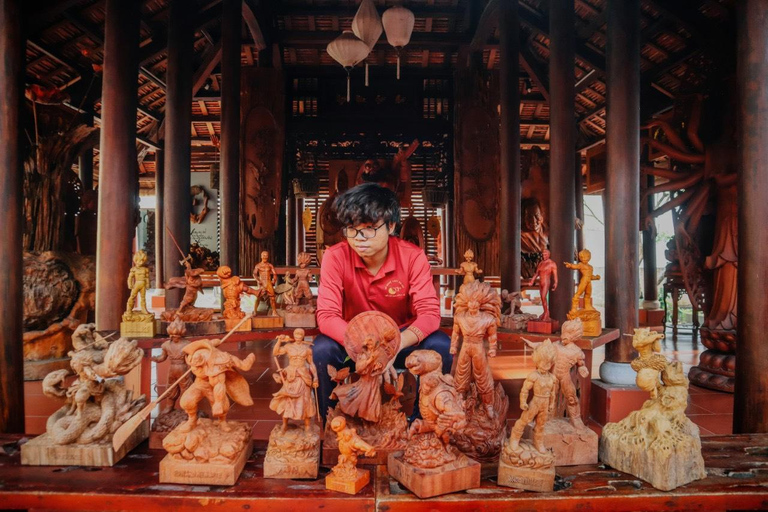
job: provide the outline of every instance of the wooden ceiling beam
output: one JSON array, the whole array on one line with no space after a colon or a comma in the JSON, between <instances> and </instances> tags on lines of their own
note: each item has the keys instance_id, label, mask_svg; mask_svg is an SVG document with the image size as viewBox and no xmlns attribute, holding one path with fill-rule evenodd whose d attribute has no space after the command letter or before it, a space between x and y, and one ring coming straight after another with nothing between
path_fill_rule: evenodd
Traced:
<instances>
[{"instance_id":1,"label":"wooden ceiling beam","mask_svg":"<svg viewBox=\"0 0 768 512\"><path fill-rule=\"evenodd\" d=\"M252 4L252 1L244 0L242 6L242 14L252 38L257 51L264 50L267 46L265 39L255 14L255 10Z\"/></svg>"},{"instance_id":2,"label":"wooden ceiling beam","mask_svg":"<svg viewBox=\"0 0 768 512\"><path fill-rule=\"evenodd\" d=\"M490 0L480 16L475 29L472 34L470 46L470 51L479 51L488 41L498 23L498 14L499 0Z\"/></svg>"},{"instance_id":3,"label":"wooden ceiling beam","mask_svg":"<svg viewBox=\"0 0 768 512\"><path fill-rule=\"evenodd\" d=\"M302 5L288 4L284 2L276 2L277 5L273 11L276 16L318 16L353 17L359 7L353 4L348 7L332 5ZM445 6L425 5L416 5L412 4L407 6L413 13L416 18L453 18L465 16L465 8L450 8Z\"/></svg>"},{"instance_id":4,"label":"wooden ceiling beam","mask_svg":"<svg viewBox=\"0 0 768 512\"><path fill-rule=\"evenodd\" d=\"M285 46L296 46L308 48L323 48L338 36L338 32L334 31L284 31L277 31L276 38L277 42ZM458 47L467 42L465 37L459 34L447 33L438 33L414 32L406 49L416 47L422 48L427 47ZM384 32L378 42L387 45L385 33Z\"/></svg>"},{"instance_id":5,"label":"wooden ceiling beam","mask_svg":"<svg viewBox=\"0 0 768 512\"><path fill-rule=\"evenodd\" d=\"M546 69L536 58L530 50L530 46L525 44L521 44L519 54L520 60L520 64L525 70L536 85L536 86L547 101L550 99L549 90L549 77Z\"/></svg>"}]
</instances>

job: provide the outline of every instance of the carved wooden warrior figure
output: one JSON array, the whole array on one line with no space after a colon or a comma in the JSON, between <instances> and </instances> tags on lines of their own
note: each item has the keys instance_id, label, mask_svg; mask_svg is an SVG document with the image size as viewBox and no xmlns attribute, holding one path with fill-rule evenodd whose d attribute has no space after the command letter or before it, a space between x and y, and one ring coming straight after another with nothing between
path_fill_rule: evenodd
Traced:
<instances>
[{"instance_id":1,"label":"carved wooden warrior figure","mask_svg":"<svg viewBox=\"0 0 768 512\"><path fill-rule=\"evenodd\" d=\"M242 282L240 276L232 276L232 269L228 266L222 266L217 269L217 275L220 279L223 298L224 299L222 316L227 319L241 319L245 317L245 313L240 309L241 301L241 295L244 293L252 295L257 295L256 291Z\"/></svg>"},{"instance_id":2,"label":"carved wooden warrior figure","mask_svg":"<svg viewBox=\"0 0 768 512\"><path fill-rule=\"evenodd\" d=\"M274 287L277 283L277 275L274 266L268 260L270 254L266 251L262 251L260 256L262 260L254 267L253 276L258 285L257 290L256 301L254 311L258 310L259 304L262 300L269 300L270 304L270 314L276 315L277 306L276 305L276 295Z\"/></svg>"},{"instance_id":3,"label":"carved wooden warrior figure","mask_svg":"<svg viewBox=\"0 0 768 512\"><path fill-rule=\"evenodd\" d=\"M475 274L482 274L483 270L479 268L477 263L473 261L474 253L471 249L467 249L464 254L465 261L461 263L460 268L456 270L456 274L463 275L463 282L462 286L475 281Z\"/></svg>"},{"instance_id":4,"label":"carved wooden warrior figure","mask_svg":"<svg viewBox=\"0 0 768 512\"><path fill-rule=\"evenodd\" d=\"M278 373L274 374L275 380L282 385L281 389L274 394L269 407L282 416L282 432L286 432L289 420L295 420L303 422L307 433L310 429L312 420L318 413L315 400L312 394L312 390L318 387L317 371L312 358L312 343L304 340L305 331L301 329L294 329L293 338L285 335L278 336L277 340L272 352L276 362L279 356L284 355L288 356L288 366L282 369L278 364Z\"/></svg>"},{"instance_id":5,"label":"carved wooden warrior figure","mask_svg":"<svg viewBox=\"0 0 768 512\"><path fill-rule=\"evenodd\" d=\"M146 302L146 290L151 287L149 270L146 266L147 260L147 255L145 251L140 250L135 253L133 260L133 266L130 271L127 281L127 286L131 291L126 306L126 315L130 315L133 311L133 308L137 294L139 296L141 313L145 314L150 314L147 309Z\"/></svg>"},{"instance_id":6,"label":"carved wooden warrior figure","mask_svg":"<svg viewBox=\"0 0 768 512\"><path fill-rule=\"evenodd\" d=\"M343 416L336 416L331 423L331 429L336 433L339 452L338 462L331 470L336 477L346 480L353 480L357 478L357 463L359 454L365 454L366 457L374 457L376 454L375 448L358 436L355 429L347 427L346 420Z\"/></svg>"},{"instance_id":7,"label":"carved wooden warrior figure","mask_svg":"<svg viewBox=\"0 0 768 512\"><path fill-rule=\"evenodd\" d=\"M166 384L170 385L175 382L187 372L188 368L185 358L184 348L189 344L189 341L184 339L186 332L186 328L184 322L177 318L166 328L170 338L161 345L161 351L160 355L151 357L152 362L160 363L168 359L170 363ZM192 381L192 376L188 375L180 384L171 391L166 400L166 404L161 411L161 415L169 412L174 409L177 400L180 396L190 385Z\"/></svg>"}]
</instances>

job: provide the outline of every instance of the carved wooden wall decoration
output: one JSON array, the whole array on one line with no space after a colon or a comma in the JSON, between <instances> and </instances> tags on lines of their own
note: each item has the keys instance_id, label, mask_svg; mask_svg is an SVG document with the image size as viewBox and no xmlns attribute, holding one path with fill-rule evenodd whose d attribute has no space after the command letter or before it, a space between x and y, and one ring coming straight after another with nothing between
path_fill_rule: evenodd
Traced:
<instances>
[{"instance_id":1,"label":"carved wooden wall decoration","mask_svg":"<svg viewBox=\"0 0 768 512\"><path fill-rule=\"evenodd\" d=\"M241 115L242 121L241 156L241 177L240 268L245 269L252 268L258 261L260 252L264 250L276 255L275 235L278 230L278 219L283 202L282 181L285 133L285 117L283 73L279 70L262 68L244 68L241 83Z\"/></svg>"}]
</instances>

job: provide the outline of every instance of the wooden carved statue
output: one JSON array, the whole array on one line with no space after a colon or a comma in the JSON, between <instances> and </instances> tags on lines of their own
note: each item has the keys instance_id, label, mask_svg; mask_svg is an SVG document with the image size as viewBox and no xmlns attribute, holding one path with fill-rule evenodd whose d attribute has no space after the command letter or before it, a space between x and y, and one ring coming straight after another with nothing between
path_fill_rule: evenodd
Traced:
<instances>
[{"instance_id":1,"label":"wooden carved statue","mask_svg":"<svg viewBox=\"0 0 768 512\"><path fill-rule=\"evenodd\" d=\"M578 270L581 274L577 289L573 297L571 311L567 314L569 321L578 318L582 320L584 327L584 334L588 336L599 336L602 330L600 317L600 313L594 307L592 301L592 281L601 279L599 275L595 275L593 267L588 263L591 259L591 252L587 249L582 249L578 254L579 263L574 264L568 262L564 262L565 267L569 269ZM580 307L580 300L583 300L583 307Z\"/></svg>"},{"instance_id":2,"label":"wooden carved statue","mask_svg":"<svg viewBox=\"0 0 768 512\"><path fill-rule=\"evenodd\" d=\"M241 298L242 294L257 295L257 291L243 283L239 276L233 276L230 266L222 266L217 269L216 273L220 280L223 299L223 310L222 315L225 320L227 330L229 330L247 315L241 309ZM250 331L252 326L249 321L241 326L241 330Z\"/></svg>"},{"instance_id":3,"label":"wooden carved statue","mask_svg":"<svg viewBox=\"0 0 768 512\"><path fill-rule=\"evenodd\" d=\"M299 268L296 272L294 279L294 299L298 305L304 304L301 302L314 306L314 298L311 292L310 285L310 281L312 278L312 274L308 267L311 261L311 254L306 252L300 252L297 257Z\"/></svg>"},{"instance_id":4,"label":"wooden carved statue","mask_svg":"<svg viewBox=\"0 0 768 512\"><path fill-rule=\"evenodd\" d=\"M418 400L422 418L414 421L409 429L409 442L404 452L391 454L388 461L388 468L391 475L418 496L424 498L479 486L480 468L479 464L454 448L450 443L452 437L467 428L467 420L461 395L455 385L453 377L442 373L442 357L434 350L416 350L406 358L406 366L412 374L419 377L420 386Z\"/></svg>"},{"instance_id":5,"label":"wooden carved statue","mask_svg":"<svg viewBox=\"0 0 768 512\"><path fill-rule=\"evenodd\" d=\"M544 218L541 207L538 200L534 198L523 199L521 208L522 218L521 241L521 254L522 261L521 272L524 278L528 278L532 277L535 271L537 264L542 260L542 253L549 245L548 234L546 230Z\"/></svg>"},{"instance_id":6,"label":"wooden carved statue","mask_svg":"<svg viewBox=\"0 0 768 512\"><path fill-rule=\"evenodd\" d=\"M557 379L551 371L557 358L557 350L548 338L534 350L533 359L537 369L526 377L520 395L521 416L514 424L509 439L501 453L499 469L499 484L523 489L539 491L552 491L554 483L554 454L544 443L544 428L555 406ZM535 422L532 442L522 439L526 427L530 422ZM532 390L534 397L527 401Z\"/></svg>"},{"instance_id":7,"label":"wooden carved statue","mask_svg":"<svg viewBox=\"0 0 768 512\"><path fill-rule=\"evenodd\" d=\"M405 145L400 144L397 153L390 163L384 160L368 159L359 167L354 185L370 182L376 183L397 193L401 207L406 208L411 208L411 166L408 160L420 144L418 140L414 140L406 149Z\"/></svg>"},{"instance_id":8,"label":"wooden carved statue","mask_svg":"<svg viewBox=\"0 0 768 512\"><path fill-rule=\"evenodd\" d=\"M550 291L555 291L557 287L558 281L557 266L555 262L550 259L550 251L546 249L542 251L542 259L537 266L534 274L528 283L531 287L538 277L539 281L538 285L543 309L543 313L538 319L542 321L550 321L548 300Z\"/></svg>"},{"instance_id":9,"label":"wooden carved statue","mask_svg":"<svg viewBox=\"0 0 768 512\"><path fill-rule=\"evenodd\" d=\"M328 410L324 446L324 463L333 462L336 454L335 435L329 427L334 418L345 415L347 424L366 442L374 446L377 452L377 461L382 462L391 451L404 449L407 437L407 421L400 402L403 384L402 374L399 379L390 364L394 360L400 345L400 332L396 323L384 313L371 311L359 314L351 320L345 333L344 345L354 365L357 380L351 380L349 366L338 369L328 365L329 376L338 383L330 396L339 402ZM385 401L382 386L390 399Z\"/></svg>"},{"instance_id":10,"label":"wooden carved statue","mask_svg":"<svg viewBox=\"0 0 768 512\"><path fill-rule=\"evenodd\" d=\"M277 283L277 275L274 266L268 260L270 254L266 251L262 251L260 256L262 260L254 267L253 276L257 283L257 289L256 302L254 307L254 311L258 311L259 303L264 300L269 300L270 308L269 312L272 316L276 315L277 306L276 305L276 296L274 287Z\"/></svg>"},{"instance_id":11,"label":"wooden carved statue","mask_svg":"<svg viewBox=\"0 0 768 512\"><path fill-rule=\"evenodd\" d=\"M507 329L518 330L525 330L530 321L538 319L538 315L531 313L524 313L522 310L522 300L520 292L510 292L505 289L501 289L501 301L502 305L500 326Z\"/></svg>"},{"instance_id":12,"label":"wooden carved statue","mask_svg":"<svg viewBox=\"0 0 768 512\"><path fill-rule=\"evenodd\" d=\"M154 314L148 311L146 305L146 290L151 287L149 270L147 266L147 255L145 251L139 250L133 255L133 266L130 271L127 280L127 286L131 292L126 305L126 309L122 316L121 329L121 335L128 337L154 337L155 331ZM137 295L139 298L140 310L134 312L133 308Z\"/></svg>"},{"instance_id":13,"label":"wooden carved statue","mask_svg":"<svg viewBox=\"0 0 768 512\"><path fill-rule=\"evenodd\" d=\"M312 357L312 341L305 341L305 331L299 328L294 330L292 338L285 335L278 336L272 352L277 370L273 377L281 387L274 395L268 407L282 416L282 424L275 427L270 434L268 447L264 464L264 477L269 478L317 478L320 442L320 427L312 421L319 416L315 391L318 386L317 372ZM287 355L288 365L282 368L279 363L278 356ZM290 420L298 421L301 427L291 424Z\"/></svg>"},{"instance_id":14,"label":"wooden carved statue","mask_svg":"<svg viewBox=\"0 0 768 512\"><path fill-rule=\"evenodd\" d=\"M456 269L456 273L463 276L463 281L462 286L475 281L475 274L482 274L483 270L479 268L477 263L473 261L474 257L474 253L471 249L467 249L464 254L465 261L461 263L460 268Z\"/></svg>"},{"instance_id":15,"label":"wooden carved statue","mask_svg":"<svg viewBox=\"0 0 768 512\"><path fill-rule=\"evenodd\" d=\"M346 420L343 416L337 416L331 422L331 430L336 433L336 438L339 451L338 463L331 469L331 473L326 478L326 488L349 494L357 494L370 480L370 471L357 468L358 454L363 454L370 458L376 455L376 449L356 434L356 429L347 427Z\"/></svg>"},{"instance_id":16,"label":"wooden carved statue","mask_svg":"<svg viewBox=\"0 0 768 512\"><path fill-rule=\"evenodd\" d=\"M288 327L307 327L312 328L316 327L314 298L311 292L310 285L310 281L312 278L312 273L308 266L311 260L311 254L306 252L300 252L297 257L299 268L296 272L293 278L287 272L285 277L286 283L290 284L291 288L283 297L285 308L285 325Z\"/></svg>"},{"instance_id":17,"label":"wooden carved statue","mask_svg":"<svg viewBox=\"0 0 768 512\"><path fill-rule=\"evenodd\" d=\"M638 372L636 380L637 386L650 392L650 399L645 402L640 410L632 412L620 422L605 424L600 441L600 460L612 467L647 481L655 488L667 491L707 476L701 452L700 429L684 414L688 401L688 382L680 362L668 362L658 351L658 340L664 335L642 328L634 330L633 345L641 355L631 364Z\"/></svg>"},{"instance_id":18,"label":"wooden carved statue","mask_svg":"<svg viewBox=\"0 0 768 512\"><path fill-rule=\"evenodd\" d=\"M192 383L192 376L187 372L188 368L185 358L184 348L190 343L184 339L186 328L184 322L177 318L166 328L170 338L163 343L160 348L161 352L158 356L154 356L150 359L157 364L168 360L170 364L166 381L166 388L184 376L177 388L173 387L152 427L152 432L161 432L166 433L171 431L187 419L187 415L177 405L177 400L181 395Z\"/></svg>"},{"instance_id":19,"label":"wooden carved statue","mask_svg":"<svg viewBox=\"0 0 768 512\"><path fill-rule=\"evenodd\" d=\"M199 293L203 293L203 285L202 274L206 271L202 268L193 268L191 264L192 255L188 255L180 262L185 268L184 277L171 277L165 287L165 289L185 289L184 295L177 309L168 309L161 314L161 317L164 321L171 322L177 317L186 322L203 322L212 321L214 310L210 308L197 308L194 306Z\"/></svg>"},{"instance_id":20,"label":"wooden carved statue","mask_svg":"<svg viewBox=\"0 0 768 512\"><path fill-rule=\"evenodd\" d=\"M22 463L37 465L68 465L74 462L83 465L112 465L147 436L147 429L138 434L128 449L117 455L111 449L112 434L127 420L145 405L145 397L134 398L121 379L116 378L126 374L142 362L143 351L136 346L136 342L120 338L111 342L96 333L94 324L81 324L75 331L72 337L73 351L69 352L71 370L64 369L51 372L43 381L43 392L46 396L65 400L65 405L48 418L46 433L22 446ZM66 388L64 382L73 371L78 378ZM74 450L56 450L51 448L64 445L74 445Z\"/></svg>"},{"instance_id":21,"label":"wooden carved statue","mask_svg":"<svg viewBox=\"0 0 768 512\"><path fill-rule=\"evenodd\" d=\"M501 384L495 384L487 357L495 357L497 352L497 327L500 322L500 312L501 302L499 296L488 283L474 281L461 287L459 294L455 297L454 322L450 350L451 354L458 354L453 375L456 388L466 399L466 412L468 423L466 429L455 436L457 446L474 459L493 460L498 454L506 433L506 415L508 407L508 400ZM487 356L484 345L486 338L488 342Z\"/></svg>"}]
</instances>

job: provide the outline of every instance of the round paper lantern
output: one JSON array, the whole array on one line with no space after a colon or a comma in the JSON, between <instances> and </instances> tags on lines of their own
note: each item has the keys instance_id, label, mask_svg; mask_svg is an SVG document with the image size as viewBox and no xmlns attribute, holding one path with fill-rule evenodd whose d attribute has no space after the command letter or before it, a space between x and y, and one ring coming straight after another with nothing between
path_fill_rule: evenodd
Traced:
<instances>
[{"instance_id":1,"label":"round paper lantern","mask_svg":"<svg viewBox=\"0 0 768 512\"><path fill-rule=\"evenodd\" d=\"M415 21L414 14L406 8L401 6L393 6L383 13L382 20L388 43L396 49L397 53L397 78L400 79L400 50L408 44L412 33Z\"/></svg>"},{"instance_id":2,"label":"round paper lantern","mask_svg":"<svg viewBox=\"0 0 768 512\"><path fill-rule=\"evenodd\" d=\"M347 73L347 101L350 102L350 70L357 64L366 58L370 51L368 45L354 34L351 30L345 30L340 36L328 44L327 49L328 54L335 60L344 67Z\"/></svg>"},{"instance_id":3,"label":"round paper lantern","mask_svg":"<svg viewBox=\"0 0 768 512\"><path fill-rule=\"evenodd\" d=\"M381 19L372 0L362 0L359 8L352 22L352 30L356 36L365 42L371 51L376 44L383 31L383 27L381 23ZM366 61L365 66L365 85L369 86L368 73L368 64Z\"/></svg>"}]
</instances>

